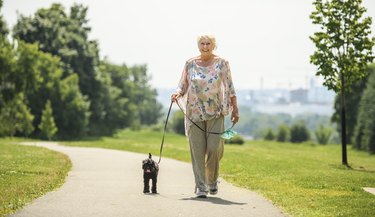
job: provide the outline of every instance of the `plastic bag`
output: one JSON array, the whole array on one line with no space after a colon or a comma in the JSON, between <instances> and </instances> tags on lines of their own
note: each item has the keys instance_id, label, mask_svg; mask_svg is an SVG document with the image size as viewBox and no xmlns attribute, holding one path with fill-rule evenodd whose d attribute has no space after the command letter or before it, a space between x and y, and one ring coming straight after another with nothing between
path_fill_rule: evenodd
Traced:
<instances>
[{"instance_id":1,"label":"plastic bag","mask_svg":"<svg viewBox=\"0 0 375 217\"><path fill-rule=\"evenodd\" d=\"M231 129L227 129L229 130L225 130L221 135L221 138L226 139L228 140L232 138L239 133L237 133L237 132Z\"/></svg>"}]
</instances>

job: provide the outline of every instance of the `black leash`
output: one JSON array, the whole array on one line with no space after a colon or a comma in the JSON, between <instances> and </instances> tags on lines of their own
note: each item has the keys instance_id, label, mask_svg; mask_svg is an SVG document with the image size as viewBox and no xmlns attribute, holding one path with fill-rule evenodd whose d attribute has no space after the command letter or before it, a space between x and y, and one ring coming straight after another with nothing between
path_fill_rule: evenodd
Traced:
<instances>
[{"instance_id":1,"label":"black leash","mask_svg":"<svg viewBox=\"0 0 375 217\"><path fill-rule=\"evenodd\" d=\"M168 111L167 117L165 123L163 135L160 149L159 159L158 164L160 163L161 159L162 151L165 137L165 133L166 131L167 125L171 110L173 103L173 102L172 100Z\"/></svg>"},{"instance_id":2,"label":"black leash","mask_svg":"<svg viewBox=\"0 0 375 217\"><path fill-rule=\"evenodd\" d=\"M215 132L207 131L203 129L188 117L183 110L180 105L177 99L176 102L176 103L186 118L190 121L197 127L202 131L209 134L213 134L220 135L233 128L235 124L233 123L231 127L226 130L222 132ZM172 100L168 111L168 112L164 127L164 130L161 144L159 156L158 164L160 163L162 154L162 151L164 143L166 130L168 122L168 121L170 114L173 103L173 101Z\"/></svg>"}]
</instances>

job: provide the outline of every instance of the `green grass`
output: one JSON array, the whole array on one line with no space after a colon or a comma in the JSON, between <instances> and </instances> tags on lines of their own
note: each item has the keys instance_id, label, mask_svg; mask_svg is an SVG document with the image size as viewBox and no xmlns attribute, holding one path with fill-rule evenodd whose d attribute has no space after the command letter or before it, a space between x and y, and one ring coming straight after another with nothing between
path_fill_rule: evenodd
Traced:
<instances>
[{"instance_id":1,"label":"green grass","mask_svg":"<svg viewBox=\"0 0 375 217\"><path fill-rule=\"evenodd\" d=\"M375 196L363 191L362 187L375 187L375 156L370 156L366 153L356 151L348 148L349 161L353 169L349 169L341 165L341 149L339 145L313 146L306 144L296 144L269 142L252 142L243 147L226 147L226 154L222 162L222 174L225 179L238 185L260 193L293 216L375 216Z\"/></svg>"},{"instance_id":2,"label":"green grass","mask_svg":"<svg viewBox=\"0 0 375 217\"><path fill-rule=\"evenodd\" d=\"M71 167L71 163L69 159L66 155L43 148L39 147L16 145L15 142L19 142L24 140L6 139L0 139L0 216L5 216L14 212L21 207L32 200L62 185L68 172Z\"/></svg>"},{"instance_id":3,"label":"green grass","mask_svg":"<svg viewBox=\"0 0 375 217\"><path fill-rule=\"evenodd\" d=\"M375 196L363 191L361 187L375 187L375 156L348 148L348 160L353 169L348 169L341 165L341 149L339 145L316 146L308 144L297 144L270 142L251 141L242 146L226 145L224 156L221 162L221 176L231 183L257 192L270 200L288 214L292 216L364 216L375 216ZM97 147L131 151L145 153L145 158L148 152L158 156L162 133L150 131L143 131L135 132L126 130L120 132L113 138L101 138L77 142L63 143L72 146ZM167 134L163 152L163 156L185 161L190 161L189 147L185 137L173 134Z\"/></svg>"}]
</instances>

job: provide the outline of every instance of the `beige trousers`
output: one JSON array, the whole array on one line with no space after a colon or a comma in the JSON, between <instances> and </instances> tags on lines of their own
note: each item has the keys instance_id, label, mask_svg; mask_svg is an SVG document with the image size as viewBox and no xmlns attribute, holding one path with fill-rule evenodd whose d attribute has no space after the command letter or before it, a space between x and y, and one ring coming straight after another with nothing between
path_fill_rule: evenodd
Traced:
<instances>
[{"instance_id":1,"label":"beige trousers","mask_svg":"<svg viewBox=\"0 0 375 217\"><path fill-rule=\"evenodd\" d=\"M211 185L215 186L219 175L219 162L223 156L224 146L224 140L220 136L220 134L212 134L206 133L193 124L189 128L188 137L190 146L191 154L192 165L195 178L196 190L199 188L200 191L208 191L208 187ZM207 131L214 132L224 132L224 116L207 121L199 122L195 122L198 126Z\"/></svg>"}]
</instances>

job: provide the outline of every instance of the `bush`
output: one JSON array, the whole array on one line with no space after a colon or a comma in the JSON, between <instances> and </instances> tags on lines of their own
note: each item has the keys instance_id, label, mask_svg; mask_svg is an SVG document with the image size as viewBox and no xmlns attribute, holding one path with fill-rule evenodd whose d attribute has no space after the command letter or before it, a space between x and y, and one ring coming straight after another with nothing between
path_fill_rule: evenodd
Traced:
<instances>
[{"instance_id":1,"label":"bush","mask_svg":"<svg viewBox=\"0 0 375 217\"><path fill-rule=\"evenodd\" d=\"M225 144L236 144L241 145L245 143L245 140L239 135L235 135L234 137L228 140L225 140Z\"/></svg>"},{"instance_id":2,"label":"bush","mask_svg":"<svg viewBox=\"0 0 375 217\"><path fill-rule=\"evenodd\" d=\"M326 128L322 125L320 125L318 129L315 132L315 136L317 140L318 143L324 145L328 143L332 134L332 132L331 128Z\"/></svg>"},{"instance_id":3,"label":"bush","mask_svg":"<svg viewBox=\"0 0 375 217\"><path fill-rule=\"evenodd\" d=\"M275 138L275 136L272 129L270 128L268 129L267 130L265 134L264 139L265 140L274 140Z\"/></svg>"},{"instance_id":4,"label":"bush","mask_svg":"<svg viewBox=\"0 0 375 217\"><path fill-rule=\"evenodd\" d=\"M298 143L303 142L309 140L310 134L309 136L309 132L304 122L302 120L301 122L294 124L291 128L291 135L290 141L294 143Z\"/></svg>"},{"instance_id":5,"label":"bush","mask_svg":"<svg viewBox=\"0 0 375 217\"><path fill-rule=\"evenodd\" d=\"M288 131L290 131L287 125L283 124L278 127L278 132L276 138L277 141L281 142L285 142L289 140L290 134L289 136L290 132Z\"/></svg>"}]
</instances>

